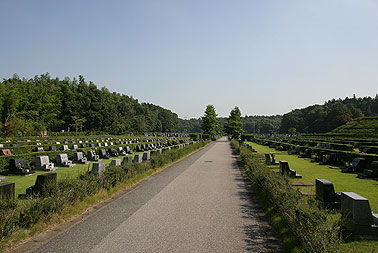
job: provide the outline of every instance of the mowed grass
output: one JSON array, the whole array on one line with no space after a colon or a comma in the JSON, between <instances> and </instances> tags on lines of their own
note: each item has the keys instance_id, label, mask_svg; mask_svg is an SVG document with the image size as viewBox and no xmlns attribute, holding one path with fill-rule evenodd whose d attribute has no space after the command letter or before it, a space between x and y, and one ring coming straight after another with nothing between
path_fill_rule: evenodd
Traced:
<instances>
[{"instance_id":1,"label":"mowed grass","mask_svg":"<svg viewBox=\"0 0 378 253\"><path fill-rule=\"evenodd\" d=\"M25 192L27 187L34 185L36 180L37 176L43 174L50 173L50 171L38 171L38 169L35 173L29 176L22 176L18 175L10 176L6 176L5 180L1 181L1 183L10 182L15 183L15 191L16 197L21 193ZM83 174L84 174L92 169L92 164L95 162L91 162L88 164L77 164L73 167L57 167L56 171L51 171L57 173L57 181L70 178L76 178ZM115 157L110 159L100 159L100 162L105 162L108 166L112 159L120 159L122 160L124 156ZM133 156L136 154L143 154L143 152L137 152L131 156L135 157Z\"/></svg>"},{"instance_id":2,"label":"mowed grass","mask_svg":"<svg viewBox=\"0 0 378 253\"><path fill-rule=\"evenodd\" d=\"M308 160L292 155L288 155L287 151L280 151L261 145L251 142L247 142L260 153L267 153L274 152L276 155L276 161L284 160L288 161L290 168L296 170L298 174L302 175L302 179L290 179L293 181L304 181L313 183L314 186L301 187L301 189L311 190L315 191L315 179L326 179L334 183L335 191L344 192L354 192L368 199L371 207L374 213L378 213L378 181L367 179L359 179L356 174L342 173L340 169L330 169L328 165L320 165L317 163L312 163ZM378 242L373 240L374 241L359 240L361 241L352 241L343 243L341 247L341 252L378 252Z\"/></svg>"},{"instance_id":3,"label":"mowed grass","mask_svg":"<svg viewBox=\"0 0 378 253\"><path fill-rule=\"evenodd\" d=\"M50 173L50 171L36 171L35 173L29 176L22 176L18 175L12 176L6 176L5 180L1 181L1 183L6 182L11 182L15 183L15 191L16 197L21 193L25 192L26 188L35 184L35 181L38 175ZM61 180L69 178L76 178L83 174L92 169L93 161L88 164L77 164L73 167L57 167L56 171L51 171L57 173L57 178L58 182ZM103 159L100 161L109 164L111 161L111 159ZM118 157L121 158L123 157Z\"/></svg>"}]
</instances>

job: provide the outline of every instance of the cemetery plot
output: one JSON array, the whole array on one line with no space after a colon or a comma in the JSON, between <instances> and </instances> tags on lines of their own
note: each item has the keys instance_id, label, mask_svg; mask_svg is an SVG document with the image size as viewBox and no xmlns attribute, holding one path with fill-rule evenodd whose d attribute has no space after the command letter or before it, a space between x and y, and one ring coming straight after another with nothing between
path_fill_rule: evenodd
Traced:
<instances>
[{"instance_id":1,"label":"cemetery plot","mask_svg":"<svg viewBox=\"0 0 378 253\"><path fill-rule=\"evenodd\" d=\"M97 148L91 148L89 144L98 143L108 143L108 150L107 154L116 157L120 155L127 155L124 159L120 159L121 163L140 162L149 160L152 154L157 155L162 153L161 148L165 147L171 149L171 145L188 144L193 142L185 137L183 139L171 140L167 137L129 137L127 138L93 137L86 139L68 139L66 138L43 140L19 142L18 146L19 150L28 150L25 154L26 159L18 158L14 159L11 155L9 160L3 160L9 164L5 165L5 169L10 173L3 182L16 182L16 194L23 192L28 186L32 185L37 176L46 173L45 171L55 171L58 175L58 179L62 177L77 177L90 170L92 165L87 163L100 161L100 156L96 153L101 151ZM134 158L135 152L132 150L139 144L142 149L147 151L145 155L143 150ZM34 152L35 147L44 149L43 155L36 155ZM102 162L110 163L109 159L101 158ZM23 178L14 175L34 175ZM75 163L76 165L74 169L70 168ZM115 161L112 165L120 163ZM65 150L63 154L60 150Z\"/></svg>"},{"instance_id":2,"label":"cemetery plot","mask_svg":"<svg viewBox=\"0 0 378 253\"><path fill-rule=\"evenodd\" d=\"M48 156L37 156L35 160L35 165L37 170L45 170L52 171L57 169L54 167L54 163L50 163L49 158Z\"/></svg>"},{"instance_id":3,"label":"cemetery plot","mask_svg":"<svg viewBox=\"0 0 378 253\"><path fill-rule=\"evenodd\" d=\"M275 151L277 160L286 161L290 164L290 168L294 169L304 177L301 179L290 179L290 185L294 184L299 186L291 186L304 192L314 192L315 197L328 209L330 208L337 210L338 215L342 215L346 222L345 227L345 235L346 241L342 241L341 252L369 252L377 246L378 234L377 230L378 226L378 184L376 180L370 179L363 179L357 178L357 173L344 173L339 169L331 169L329 165L315 163L311 163L310 159L299 158L293 155L289 155L287 151L278 151L265 145L248 142L251 145L261 154L268 154ZM302 186L302 182L298 180L303 180L309 182L314 182L316 186ZM359 162L352 160L355 167ZM306 196L303 198L313 198ZM261 162L265 162L264 158Z\"/></svg>"},{"instance_id":4,"label":"cemetery plot","mask_svg":"<svg viewBox=\"0 0 378 253\"><path fill-rule=\"evenodd\" d=\"M302 179L290 179L296 181L303 181L315 183L315 179L325 179L332 182L337 192L354 192L368 199L372 209L374 212L378 212L378 185L376 180L368 179L360 179L356 177L356 174L346 173L342 173L341 170L330 169L328 165L320 165L316 163L312 163L308 160L299 158L292 155L288 155L287 151L283 151L279 152L274 149L252 142L247 142L251 145L260 153L265 154L265 153L276 152L276 159L286 161L290 164L290 168L294 169L298 173L302 175ZM305 186L303 187L299 186L299 189L315 191L315 186Z\"/></svg>"},{"instance_id":5,"label":"cemetery plot","mask_svg":"<svg viewBox=\"0 0 378 253\"><path fill-rule=\"evenodd\" d=\"M66 154L58 154L56 157L56 162L57 166L68 167L72 167L76 164L73 164L71 160L68 160L68 155Z\"/></svg>"}]
</instances>

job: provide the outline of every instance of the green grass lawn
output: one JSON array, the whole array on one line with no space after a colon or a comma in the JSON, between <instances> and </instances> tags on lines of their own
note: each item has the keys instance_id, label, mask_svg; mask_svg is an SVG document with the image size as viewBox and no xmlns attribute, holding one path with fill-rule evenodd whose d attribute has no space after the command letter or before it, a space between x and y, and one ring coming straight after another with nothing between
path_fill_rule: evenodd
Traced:
<instances>
[{"instance_id":1,"label":"green grass lawn","mask_svg":"<svg viewBox=\"0 0 378 253\"><path fill-rule=\"evenodd\" d=\"M36 171L35 173L29 176L22 176L18 175L12 176L6 176L6 179L0 182L11 182L15 183L15 191L17 197L19 193L25 192L26 188L30 186L34 185L37 175L45 174L50 172L48 171ZM63 179L79 177L81 175L92 169L92 161L88 164L77 164L73 167L67 168L69 167L57 167L57 170L51 171L57 173L57 179L58 181ZM101 162L110 163L111 159L102 159ZM121 158L123 157L118 157Z\"/></svg>"},{"instance_id":2,"label":"green grass lawn","mask_svg":"<svg viewBox=\"0 0 378 253\"><path fill-rule=\"evenodd\" d=\"M42 174L51 173L48 171L36 171L35 173L29 176L22 176L18 175L10 176L6 176L5 180L0 183L11 182L15 183L15 191L16 197L21 193L25 192L26 188L30 186L34 185L37 176ZM57 170L51 172L57 173L57 178L58 182L63 179L70 178L74 178L78 177L83 174L92 169L92 161L88 164L77 164L73 167L70 168L66 167L57 167ZM108 166L112 159L101 159L101 162L105 162ZM124 156L119 156L118 158L116 157L113 159L120 159L122 160ZM143 152L137 152L133 155L133 158L135 154L143 154Z\"/></svg>"},{"instance_id":3,"label":"green grass lawn","mask_svg":"<svg viewBox=\"0 0 378 253\"><path fill-rule=\"evenodd\" d=\"M326 179L334 183L335 191L344 192L354 192L368 199L371 207L374 213L378 213L378 184L377 180L363 179L356 178L356 174L342 173L340 169L330 169L328 165L320 165L316 163L312 163L308 160L292 155L288 155L287 151L280 151L261 145L251 142L247 142L260 153L267 153L274 152L276 155L276 161L284 160L289 162L290 168L296 170L298 174L302 175L302 179L290 179L294 181L304 181L313 183L315 185L315 179ZM378 241L353 241L352 242L342 243L341 252L378 252ZM315 186L306 186L302 188L316 191L315 190Z\"/></svg>"}]
</instances>

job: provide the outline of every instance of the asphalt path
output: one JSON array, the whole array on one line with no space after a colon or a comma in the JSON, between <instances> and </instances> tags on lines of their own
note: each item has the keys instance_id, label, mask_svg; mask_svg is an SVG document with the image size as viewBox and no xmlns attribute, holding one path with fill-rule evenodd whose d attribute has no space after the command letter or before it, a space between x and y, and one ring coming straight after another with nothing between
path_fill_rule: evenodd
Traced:
<instances>
[{"instance_id":1,"label":"asphalt path","mask_svg":"<svg viewBox=\"0 0 378 253\"><path fill-rule=\"evenodd\" d=\"M180 252L274 252L281 251L280 245L267 221L266 215L244 173L238 168L236 156L232 154L229 141L225 138L221 139L166 169L162 172L146 179L134 189L98 210L82 221L74 225L47 241L28 251L31 252Z\"/></svg>"}]
</instances>

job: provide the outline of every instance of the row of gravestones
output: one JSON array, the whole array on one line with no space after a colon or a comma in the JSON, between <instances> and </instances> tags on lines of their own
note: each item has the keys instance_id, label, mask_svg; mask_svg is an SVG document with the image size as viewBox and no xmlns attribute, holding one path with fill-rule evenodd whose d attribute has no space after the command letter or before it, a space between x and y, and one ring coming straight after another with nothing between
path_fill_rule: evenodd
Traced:
<instances>
[{"instance_id":1,"label":"row of gravestones","mask_svg":"<svg viewBox=\"0 0 378 253\"><path fill-rule=\"evenodd\" d=\"M163 152L170 151L171 147L166 148L154 150L150 152L145 152L142 154L135 154L134 157L130 155L126 155L123 160L119 159L113 159L107 168L105 162L96 162L92 164L92 169L89 174L94 174L101 177L105 171L108 167L119 166L126 163L141 163L150 160L151 155L159 155ZM36 181L35 185L27 188L25 193L20 194L18 198L24 198L31 195L39 194L43 193L45 189L49 186L56 185L56 173L45 173L47 174L38 175ZM15 183L2 183L0 186L0 199L14 199L15 193ZM48 168L49 167L54 168L54 164L49 162L48 155L44 157L37 157L36 163L44 168ZM87 162L87 161L81 152L76 152L75 159L82 159L83 162ZM60 154L64 156L63 162L66 162L68 164L72 164L72 162L68 160L67 154ZM182 144L178 144L177 148L182 148L186 145ZM99 158L97 154L97 159ZM61 156L59 159L63 158ZM21 165L21 160L19 164Z\"/></svg>"},{"instance_id":2,"label":"row of gravestones","mask_svg":"<svg viewBox=\"0 0 378 253\"><path fill-rule=\"evenodd\" d=\"M282 160L278 162L277 163L275 159L275 155L272 151L271 153L265 153L265 164L268 165L279 165L279 168L282 175L285 175L291 178L301 178L303 177L299 174L297 174L295 170L291 169L288 162Z\"/></svg>"},{"instance_id":3,"label":"row of gravestones","mask_svg":"<svg viewBox=\"0 0 378 253\"><path fill-rule=\"evenodd\" d=\"M374 214L371 209L368 199L365 198L353 192L335 192L333 183L325 179L316 179L316 198L327 207L340 208L342 215L346 221L344 226L346 230L352 233L357 237L367 239L378 239L378 214ZM281 173L287 175L292 178L301 178L301 175L297 174L295 170L291 170L287 161L279 161L279 164ZM276 165L274 153L265 153L265 163L268 165ZM362 158L355 158L349 166L358 167L360 162L365 160ZM378 166L378 162L371 162L370 170L375 171ZM366 170L364 170L365 174Z\"/></svg>"},{"instance_id":4,"label":"row of gravestones","mask_svg":"<svg viewBox=\"0 0 378 253\"><path fill-rule=\"evenodd\" d=\"M323 179L316 179L316 198L322 202L325 206L332 207L340 207L343 216L346 219L345 228L357 236L367 238L371 237L376 239L378 236L378 214L372 213L368 199L365 198L353 192L344 192L338 193L334 191L334 186L330 181ZM281 173L287 175L292 178L301 178L300 174L296 174L295 170L291 170L287 161L281 161L279 162ZM269 154L265 153L266 164L274 164L274 153Z\"/></svg>"},{"instance_id":5,"label":"row of gravestones","mask_svg":"<svg viewBox=\"0 0 378 253\"><path fill-rule=\"evenodd\" d=\"M76 150L80 148L95 147L106 147L115 145L119 145L135 143L140 143L140 141L136 139L132 140L127 140L119 139L119 141L113 142L107 142L107 140L100 140L102 141L97 140L91 144L87 139L84 144L81 140L78 144L72 144L71 147L72 150ZM148 150L155 149L150 146L156 145L156 149L161 147L157 145L164 145L169 146L176 145L180 143L185 143L190 141L188 140L172 140L167 139L161 140L155 144L145 143L140 145L148 146ZM0 149L0 155L8 156L13 154L10 149ZM35 146L32 151L35 152L44 152L45 150L43 146ZM47 151L58 151L58 148L54 145L50 145ZM60 147L60 150L65 151L70 149L68 144L65 144ZM157 140L145 140L145 142L157 142ZM60 144L60 142L55 142L56 145ZM40 145L42 143L36 143ZM72 142L75 143L77 142ZM146 150L141 150L144 151Z\"/></svg>"},{"instance_id":6,"label":"row of gravestones","mask_svg":"<svg viewBox=\"0 0 378 253\"><path fill-rule=\"evenodd\" d=\"M251 146L253 145L251 145L245 142L247 142L247 141L246 139L243 143L240 139L239 142L240 146L246 147L247 148L251 151L254 152L258 152Z\"/></svg>"},{"instance_id":7,"label":"row of gravestones","mask_svg":"<svg viewBox=\"0 0 378 253\"><path fill-rule=\"evenodd\" d=\"M316 197L325 207L341 209L342 216L345 220L344 227L347 231L351 232L356 237L366 239L378 239L378 214L373 213L370 207L369 200L353 192L335 192L333 183L325 179L316 179Z\"/></svg>"},{"instance_id":8,"label":"row of gravestones","mask_svg":"<svg viewBox=\"0 0 378 253\"><path fill-rule=\"evenodd\" d=\"M159 136L152 136L156 138L136 138L138 137L130 138L122 138L124 139L116 138L110 138L110 137L103 139L99 140L99 138L88 139L84 140L84 138L78 139L62 139L64 140L58 141L54 142L59 145L61 141L65 144L67 144L70 142L75 144L77 140L79 144L80 143L97 142L116 141L123 142L136 143L142 141L150 142L153 141L161 141L180 138L186 138L190 135L182 135L172 136L166 135L163 135ZM40 140L36 140L32 142L31 140L26 140L26 143L33 143L33 145L42 145L42 141ZM50 144L55 141L50 139L46 142L46 144ZM12 143L11 146L15 147L19 145L18 143ZM4 147L4 143L0 143L0 147ZM16 141L18 142L25 143L25 141ZM6 141L7 143L12 141Z\"/></svg>"},{"instance_id":9,"label":"row of gravestones","mask_svg":"<svg viewBox=\"0 0 378 253\"><path fill-rule=\"evenodd\" d=\"M67 154L57 154L56 160L57 166L64 167L70 167L74 166L73 162L78 163L85 164L89 161L99 161L99 159L109 159L111 155L113 157L117 157L120 155L125 155L133 153L127 145L124 150L123 147L118 147L116 152L113 148L109 148L109 153L104 149L100 149L98 154L92 150L87 151L87 157L81 152L75 152L74 155L73 161L69 160ZM10 166L11 170L16 174L26 175L34 173L26 163L24 159L21 158L17 159L10 159ZM54 163L51 163L48 156L37 156L35 162L35 168L41 170L46 170L51 171L55 170ZM156 149L151 151L152 155L171 150L171 147L167 147L163 144L152 145L147 147L140 150L151 150L152 147ZM185 143L172 146L172 148L181 148L192 143ZM139 162L139 153L134 156L135 162ZM150 152L145 152L142 157L147 156L149 160ZM129 157L126 159L130 159Z\"/></svg>"},{"instance_id":10,"label":"row of gravestones","mask_svg":"<svg viewBox=\"0 0 378 253\"><path fill-rule=\"evenodd\" d=\"M367 178L378 179L378 161L372 161L369 165L365 158L357 157L350 162L346 162L344 166L341 167L341 171L345 173L357 173L359 178ZM315 157L315 158L310 161L317 162L321 164L327 164L331 165L337 163L336 154L334 153L328 153L324 151L320 151ZM299 153L299 147L296 147L295 153L298 154L300 158L312 158L312 149L305 149L304 153Z\"/></svg>"},{"instance_id":11,"label":"row of gravestones","mask_svg":"<svg viewBox=\"0 0 378 253\"><path fill-rule=\"evenodd\" d=\"M365 178L378 179L378 161L372 161L369 165L365 158L355 157L352 162L346 162L344 166L341 167L341 171L345 173L357 173L359 178ZM315 157L312 159L312 149L305 149L302 154L300 146L296 146L294 150L288 153L295 155L298 155L299 158L306 158L311 159L311 162L317 162L323 165L325 164L332 165L337 163L336 153L329 153L325 151L321 151L317 153ZM263 145L268 143L264 142Z\"/></svg>"},{"instance_id":12,"label":"row of gravestones","mask_svg":"<svg viewBox=\"0 0 378 253\"><path fill-rule=\"evenodd\" d=\"M101 158L105 159L109 159L111 157L116 157L134 153L133 152L128 145L125 147L117 147L117 150L110 148L106 151L105 149L100 149L98 155L94 150L89 150L87 153L88 158L86 158L82 152L75 152L74 155L74 159L73 159L75 163L86 163L88 160L93 161L97 161ZM180 148L193 142L170 142L168 143L142 144L136 146L136 152L153 151L151 150L169 148L171 144L176 146L171 146ZM18 159L10 159L10 164L9 168L13 173L18 174L25 175L33 173L22 157ZM55 170L54 164L49 162L49 156L37 156L35 162L35 168L45 170ZM58 154L56 157L57 166L64 167L72 167L73 165L72 161L68 160L67 154Z\"/></svg>"},{"instance_id":13,"label":"row of gravestones","mask_svg":"<svg viewBox=\"0 0 378 253\"><path fill-rule=\"evenodd\" d=\"M338 193L334 191L334 186L330 181L323 179L316 179L316 198L322 202L327 207L341 208L342 215L346 219L345 228L350 232L359 237L363 237L369 239L370 236L375 239L378 238L378 214L372 213L368 199L365 198L353 192L342 192ZM297 174L295 170L291 170L287 161L281 161L279 162L281 173L287 175L292 178L301 178L301 175ZM265 155L266 160L265 164L276 164L274 160L274 153L268 154L267 152Z\"/></svg>"}]
</instances>

